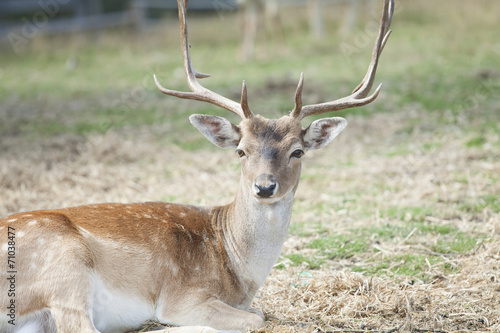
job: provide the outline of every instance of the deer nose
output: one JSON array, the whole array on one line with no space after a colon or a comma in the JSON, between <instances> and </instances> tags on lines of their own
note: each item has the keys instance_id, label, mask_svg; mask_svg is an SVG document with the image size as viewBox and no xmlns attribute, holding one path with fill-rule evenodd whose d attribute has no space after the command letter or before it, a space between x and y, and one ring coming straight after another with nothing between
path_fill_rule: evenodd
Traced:
<instances>
[{"instance_id":1,"label":"deer nose","mask_svg":"<svg viewBox=\"0 0 500 333\"><path fill-rule=\"evenodd\" d=\"M276 178L272 175L268 174L264 174L257 177L254 182L254 188L255 194L259 197L264 198L268 198L272 196L276 191L277 186L277 182Z\"/></svg>"}]
</instances>

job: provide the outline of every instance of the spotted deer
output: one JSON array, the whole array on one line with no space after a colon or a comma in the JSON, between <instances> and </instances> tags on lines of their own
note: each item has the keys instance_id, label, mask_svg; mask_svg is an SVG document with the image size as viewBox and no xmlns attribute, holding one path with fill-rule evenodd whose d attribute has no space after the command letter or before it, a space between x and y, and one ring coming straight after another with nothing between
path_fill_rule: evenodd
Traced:
<instances>
[{"instance_id":1,"label":"spotted deer","mask_svg":"<svg viewBox=\"0 0 500 333\"><path fill-rule=\"evenodd\" d=\"M184 67L191 93L165 89L154 76L157 86L164 94L207 102L239 115L243 119L236 125L221 117L206 115L191 115L190 122L214 144L222 148L235 149L241 163L241 178L234 201L224 206L204 207L158 202L126 204L101 204L15 214L0 220L2 273L7 272L0 280L1 309L0 332L48 332L71 333L123 332L137 328L150 318L171 326L158 332L217 332L221 330L241 331L264 326L265 320L262 311L251 307L252 300L277 261L288 231L293 200L299 181L302 157L305 152L326 146L345 128L346 120L336 117L316 120L304 129L300 121L306 117L364 105L376 99L381 85L370 95L380 55L387 40L394 6L393 0L385 0L380 26L367 74L351 95L326 103L302 105L302 74L295 95L295 106L291 113L278 119L267 119L252 112L248 107L246 87L244 81L240 104L203 87L197 79L209 76L195 71L191 62L186 19L186 1L178 0Z\"/></svg>"}]
</instances>

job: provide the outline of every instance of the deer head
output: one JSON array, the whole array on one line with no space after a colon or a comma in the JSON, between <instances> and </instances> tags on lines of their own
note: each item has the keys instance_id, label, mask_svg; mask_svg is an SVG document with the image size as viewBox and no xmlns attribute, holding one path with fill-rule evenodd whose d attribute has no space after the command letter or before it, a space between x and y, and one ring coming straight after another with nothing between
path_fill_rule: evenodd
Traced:
<instances>
[{"instance_id":1,"label":"deer head","mask_svg":"<svg viewBox=\"0 0 500 333\"><path fill-rule=\"evenodd\" d=\"M318 149L327 145L346 127L348 121L339 117L326 118L315 121L305 129L301 127L301 120L307 116L327 113L368 104L376 99L381 89L381 83L376 89L374 93L369 95L373 84L380 55L391 32L389 28L394 8L393 0L385 0L379 31L372 54L372 59L365 77L349 96L334 101L302 106L302 90L304 79L302 72L295 95L295 106L291 113L278 119L267 119L252 112L248 105L246 84L243 80L241 98L239 103L224 97L202 86L197 79L209 77L209 75L196 71L191 61L186 18L187 1L178 0L182 50L185 72L191 92L184 92L172 90L163 87L155 76L156 85L162 93L185 99L192 99L210 103L239 115L243 119L237 126L223 117L205 115L191 115L190 122L214 144L224 149L235 149L241 160L242 166L242 184L255 199L264 204L278 201L289 194L293 194L297 187L300 174L300 159L307 150Z\"/></svg>"}]
</instances>

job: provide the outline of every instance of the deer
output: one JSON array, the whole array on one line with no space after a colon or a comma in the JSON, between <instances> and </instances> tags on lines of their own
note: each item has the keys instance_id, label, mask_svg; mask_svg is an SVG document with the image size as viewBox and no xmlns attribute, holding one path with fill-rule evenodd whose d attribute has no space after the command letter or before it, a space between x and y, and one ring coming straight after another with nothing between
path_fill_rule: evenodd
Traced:
<instances>
[{"instance_id":1,"label":"deer","mask_svg":"<svg viewBox=\"0 0 500 333\"><path fill-rule=\"evenodd\" d=\"M325 147L346 127L346 120L339 117L321 118L303 128L300 121L306 117L365 105L375 100L380 92L381 84L370 95L380 55L391 32L390 27L394 6L393 0L385 0L379 29L366 75L351 95L332 101L316 104L302 105L302 90L304 77L302 72L295 94L295 106L289 114L277 119L268 119L250 110L244 80L239 103L202 86L198 80L209 76L195 70L191 60L186 17L187 0L178 0L183 64L190 92L171 90L162 86L155 74L154 79L159 90L166 95L206 102L234 113L242 118L237 126L223 117L208 115L190 115L190 122L210 141L220 148L234 149L241 163L241 176L234 200L227 205L207 207L160 202L91 204L77 207L17 213L0 220L0 251L4 274L0 280L1 303L0 332L45 332L74 333L123 332L139 328L146 321L152 319L164 325L158 333L240 331L265 327L265 317L261 309L252 308L252 301L279 258L290 224L292 206L301 171L301 159L307 151Z\"/></svg>"}]
</instances>

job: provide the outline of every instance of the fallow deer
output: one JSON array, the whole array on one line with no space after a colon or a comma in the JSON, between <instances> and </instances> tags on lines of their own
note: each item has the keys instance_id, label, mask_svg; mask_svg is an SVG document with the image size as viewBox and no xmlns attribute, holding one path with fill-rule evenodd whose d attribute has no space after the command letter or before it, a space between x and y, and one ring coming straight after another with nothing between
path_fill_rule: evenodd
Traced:
<instances>
[{"instance_id":1,"label":"fallow deer","mask_svg":"<svg viewBox=\"0 0 500 333\"><path fill-rule=\"evenodd\" d=\"M186 1L178 0L184 67L191 92L183 92L166 89L155 79L158 88L167 95L208 102L242 116L238 126L221 117L205 115L191 115L190 122L218 147L235 149L241 161L241 178L234 202L224 206L204 207L156 202L129 204L101 204L62 209L19 213L0 220L0 250L3 269L0 285L1 313L0 332L48 332L73 333L122 332L140 327L144 321L151 319L176 327L166 328L160 332L216 332L220 330L243 330L265 326L263 312L251 307L252 300L279 257L289 227L293 198L299 182L301 159L305 152L325 146L346 127L346 120L336 117L317 120L304 129L300 122L305 117L363 105L374 101L380 91L381 85L369 96L380 55L390 33L389 29L394 6L393 0L385 0L380 26L367 74L351 95L334 101L302 106L303 74L300 79L295 96L295 106L291 113L278 119L267 119L250 111L244 82L240 104L201 86L196 79L208 76L195 71L191 62L186 21Z\"/></svg>"}]
</instances>

